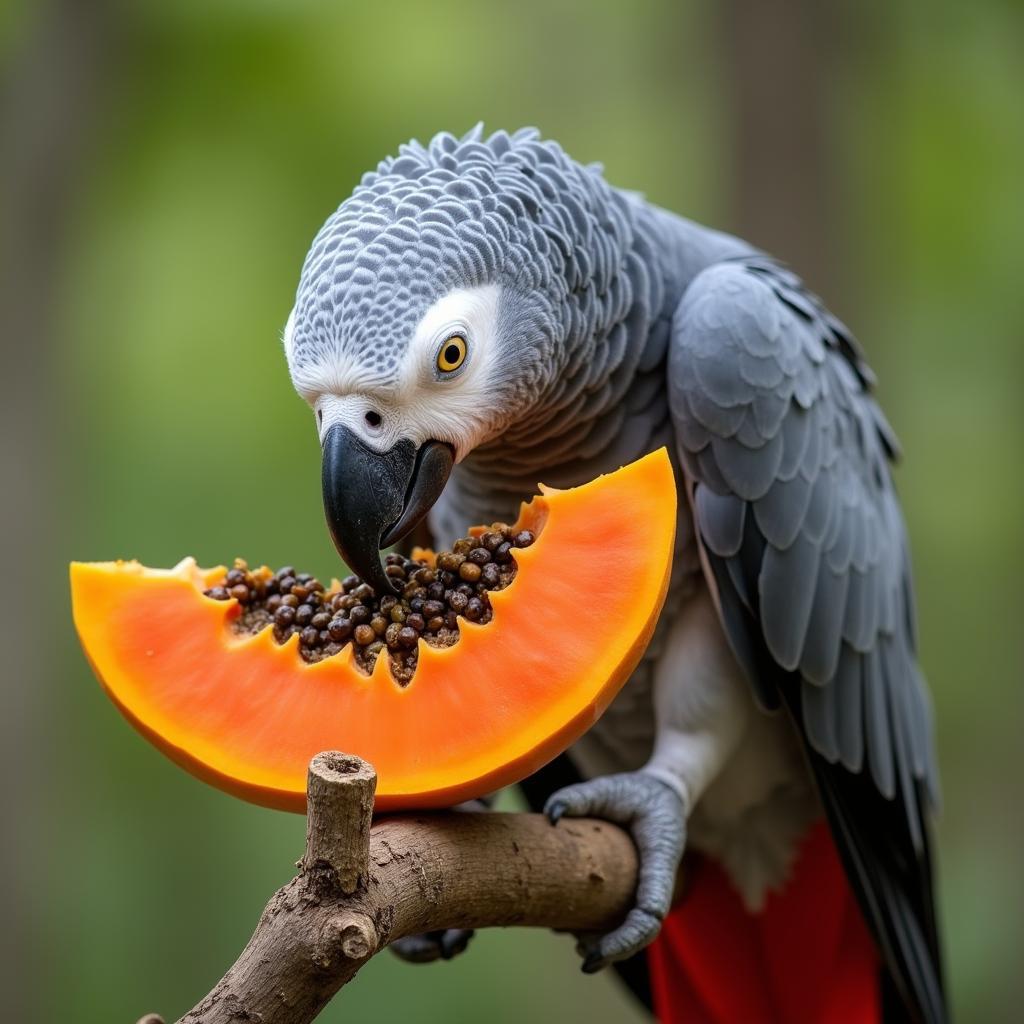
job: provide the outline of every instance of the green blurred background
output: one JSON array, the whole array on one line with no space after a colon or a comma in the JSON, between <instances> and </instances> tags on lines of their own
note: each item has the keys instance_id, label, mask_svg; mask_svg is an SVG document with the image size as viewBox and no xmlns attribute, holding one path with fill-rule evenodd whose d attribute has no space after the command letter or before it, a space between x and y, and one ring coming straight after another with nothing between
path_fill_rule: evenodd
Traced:
<instances>
[{"instance_id":1,"label":"green blurred background","mask_svg":"<svg viewBox=\"0 0 1024 1024\"><path fill-rule=\"evenodd\" d=\"M130 557L165 566L189 552L208 565L239 555L329 574L338 567L321 518L317 446L311 414L290 389L279 340L308 241L365 170L404 140L484 122L491 128L536 124L582 161L602 160L610 180L702 221L742 232L791 261L859 334L881 379L880 394L907 452L898 476L913 539L926 667L935 693L945 793L940 876L953 999L962 1022L1021 1020L1022 860L1021 454L1024 23L1020 4L1000 1L821 4L812 0L559 3L331 3L314 0L182 0L118 5L64 0L0 6L3 87L0 129L0 308L4 317L0 484L5 566L2 755L5 1020L127 1022L152 1009L172 1020L205 993L244 944L269 893L290 876L304 836L301 818L240 804L181 773L126 726L96 685L72 635L65 584L67 560ZM582 978L568 938L512 931L480 934L462 960L424 969L379 956L322 1018L432 1021L638 1020L610 977Z\"/></svg>"}]
</instances>

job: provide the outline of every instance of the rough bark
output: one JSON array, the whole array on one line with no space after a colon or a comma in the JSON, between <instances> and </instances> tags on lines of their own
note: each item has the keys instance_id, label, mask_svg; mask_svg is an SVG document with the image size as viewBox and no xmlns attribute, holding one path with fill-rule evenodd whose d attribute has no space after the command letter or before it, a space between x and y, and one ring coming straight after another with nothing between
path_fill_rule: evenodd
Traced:
<instances>
[{"instance_id":1,"label":"rough bark","mask_svg":"<svg viewBox=\"0 0 1024 1024\"><path fill-rule=\"evenodd\" d=\"M179 1024L222 1024L242 1020L295 1024L310 1022L370 957L401 936L438 929L521 925L572 931L606 930L615 926L629 909L636 882L637 856L630 836L612 824L589 819L563 820L554 828L542 815L457 812L388 817L370 825L375 776L371 767L357 758L329 751L314 758L309 772L307 846L296 877L272 896L246 948L210 994L180 1019ZM139 1021L156 1024L160 1018L150 1014Z\"/></svg>"}]
</instances>

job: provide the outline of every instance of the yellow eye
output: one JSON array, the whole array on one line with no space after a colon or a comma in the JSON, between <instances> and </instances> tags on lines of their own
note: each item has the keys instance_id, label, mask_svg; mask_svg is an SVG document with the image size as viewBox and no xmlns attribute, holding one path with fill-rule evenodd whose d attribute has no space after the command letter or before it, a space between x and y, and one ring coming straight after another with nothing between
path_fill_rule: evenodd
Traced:
<instances>
[{"instance_id":1,"label":"yellow eye","mask_svg":"<svg viewBox=\"0 0 1024 1024\"><path fill-rule=\"evenodd\" d=\"M450 373L458 369L464 363L467 353L467 342L463 336L456 334L448 338L441 347L438 353L436 363L438 370L444 373Z\"/></svg>"}]
</instances>

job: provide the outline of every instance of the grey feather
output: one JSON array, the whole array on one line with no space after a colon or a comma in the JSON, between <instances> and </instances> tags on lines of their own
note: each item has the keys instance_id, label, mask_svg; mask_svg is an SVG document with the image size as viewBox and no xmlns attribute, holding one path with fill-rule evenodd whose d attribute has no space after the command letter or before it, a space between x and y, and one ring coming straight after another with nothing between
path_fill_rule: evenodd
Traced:
<instances>
[{"instance_id":1,"label":"grey feather","mask_svg":"<svg viewBox=\"0 0 1024 1024\"><path fill-rule=\"evenodd\" d=\"M696 461L695 472L691 472L691 476L717 492L723 494L734 493L722 473L710 445L696 454Z\"/></svg>"},{"instance_id":2,"label":"grey feather","mask_svg":"<svg viewBox=\"0 0 1024 1024\"><path fill-rule=\"evenodd\" d=\"M773 547L784 550L792 544L802 528L813 489L811 482L797 474L791 479L777 481L765 495L752 504L758 526L765 538Z\"/></svg>"},{"instance_id":3,"label":"grey feather","mask_svg":"<svg viewBox=\"0 0 1024 1024\"><path fill-rule=\"evenodd\" d=\"M696 381L702 393L716 406L731 408L739 406L746 407L751 397L751 387L736 371L736 367L730 367L721 359L716 357L717 353L711 352L707 358L695 357L693 364Z\"/></svg>"},{"instance_id":4,"label":"grey feather","mask_svg":"<svg viewBox=\"0 0 1024 1024\"><path fill-rule=\"evenodd\" d=\"M767 390L758 390L754 395L751 405L754 421L761 435L766 438L774 436L779 430L790 405L789 397L782 392ZM780 477L787 478L786 466L792 458L794 472L801 456L798 451L791 455L787 452L784 462L780 468Z\"/></svg>"},{"instance_id":5,"label":"grey feather","mask_svg":"<svg viewBox=\"0 0 1024 1024\"><path fill-rule=\"evenodd\" d=\"M803 519L801 533L817 545L821 545L830 526L836 494L836 488L833 475L827 471L821 471L816 476L806 513Z\"/></svg>"},{"instance_id":6,"label":"grey feather","mask_svg":"<svg viewBox=\"0 0 1024 1024\"><path fill-rule=\"evenodd\" d=\"M916 785L913 778L913 755L910 728L905 719L907 708L903 700L903 692L913 677L906 664L901 649L892 643L885 643L882 649L882 659L889 705L889 713L893 737L893 761L902 800L909 806L914 806L918 802ZM911 839L916 850L920 851L923 847L923 837L918 816L913 814L909 819L911 827Z\"/></svg>"},{"instance_id":7,"label":"grey feather","mask_svg":"<svg viewBox=\"0 0 1024 1024\"><path fill-rule=\"evenodd\" d=\"M835 535L830 538L826 545L826 558L830 567L834 572L846 574L850 572L852 557L854 533L851 522L850 507L844 503L844 494L838 494L837 499L841 506L834 517Z\"/></svg>"},{"instance_id":8,"label":"grey feather","mask_svg":"<svg viewBox=\"0 0 1024 1024\"><path fill-rule=\"evenodd\" d=\"M736 442L748 449L761 449L770 441L775 439L770 435L766 435L760 430L755 416L751 408L747 407L746 413L735 435Z\"/></svg>"},{"instance_id":9,"label":"grey feather","mask_svg":"<svg viewBox=\"0 0 1024 1024\"><path fill-rule=\"evenodd\" d=\"M771 357L759 357L748 351L739 351L738 356L738 372L743 383L759 391L771 392L781 384L785 375L783 370L776 359Z\"/></svg>"},{"instance_id":10,"label":"grey feather","mask_svg":"<svg viewBox=\"0 0 1024 1024\"><path fill-rule=\"evenodd\" d=\"M752 597L743 569L741 561L736 558L728 558L725 563L728 575L737 594L741 601L750 613L754 614L757 606Z\"/></svg>"},{"instance_id":11,"label":"grey feather","mask_svg":"<svg viewBox=\"0 0 1024 1024\"><path fill-rule=\"evenodd\" d=\"M829 566L826 558L822 558L819 564L817 584L815 589L811 612L800 662L800 671L804 678L823 687L832 682L836 674L842 646L841 630L849 581L849 575L842 573L835 573Z\"/></svg>"},{"instance_id":12,"label":"grey feather","mask_svg":"<svg viewBox=\"0 0 1024 1024\"><path fill-rule=\"evenodd\" d=\"M820 554L819 548L805 537L801 536L788 548L783 550L767 546L759 580L759 596L762 626L766 645L778 664L787 670L795 670L799 663L811 614Z\"/></svg>"},{"instance_id":13,"label":"grey feather","mask_svg":"<svg viewBox=\"0 0 1024 1024\"><path fill-rule=\"evenodd\" d=\"M745 406L739 405L730 406L720 405L698 386L687 393L687 401L693 418L713 436L724 438L731 438L740 427L746 414Z\"/></svg>"},{"instance_id":14,"label":"grey feather","mask_svg":"<svg viewBox=\"0 0 1024 1024\"><path fill-rule=\"evenodd\" d=\"M840 749L833 707L833 695L826 689L805 680L801 687L801 701L803 721L811 746L829 762L834 763L840 759Z\"/></svg>"},{"instance_id":15,"label":"grey feather","mask_svg":"<svg viewBox=\"0 0 1024 1024\"><path fill-rule=\"evenodd\" d=\"M833 692L833 707L839 744L841 762L849 771L858 773L862 770L864 749L862 669L860 663L860 657L851 647L844 643L841 647L840 659L833 685L829 688L823 688L823 692Z\"/></svg>"},{"instance_id":16,"label":"grey feather","mask_svg":"<svg viewBox=\"0 0 1024 1024\"><path fill-rule=\"evenodd\" d=\"M892 752L893 737L889 719L889 701L879 645L862 657L862 681L864 696L864 718L867 758L872 777L878 790L888 799L895 797L895 774Z\"/></svg>"},{"instance_id":17,"label":"grey feather","mask_svg":"<svg viewBox=\"0 0 1024 1024\"><path fill-rule=\"evenodd\" d=\"M792 479L801 469L804 463L811 434L810 417L806 411L792 404L791 398L787 396L784 405L786 412L785 418L781 421L780 432L783 442L783 457L778 470L778 479L783 482ZM804 476L806 482L811 482L812 477Z\"/></svg>"},{"instance_id":18,"label":"grey feather","mask_svg":"<svg viewBox=\"0 0 1024 1024\"><path fill-rule=\"evenodd\" d=\"M777 435L762 448L751 450L738 442L712 435L711 445L716 463L730 490L747 501L753 501L763 496L774 481L783 456L783 444L781 436Z\"/></svg>"},{"instance_id":19,"label":"grey feather","mask_svg":"<svg viewBox=\"0 0 1024 1024\"><path fill-rule=\"evenodd\" d=\"M698 485L695 492L697 519L704 540L715 553L726 558L736 555L739 551L742 544L746 504L734 497L716 494L707 487Z\"/></svg>"}]
</instances>

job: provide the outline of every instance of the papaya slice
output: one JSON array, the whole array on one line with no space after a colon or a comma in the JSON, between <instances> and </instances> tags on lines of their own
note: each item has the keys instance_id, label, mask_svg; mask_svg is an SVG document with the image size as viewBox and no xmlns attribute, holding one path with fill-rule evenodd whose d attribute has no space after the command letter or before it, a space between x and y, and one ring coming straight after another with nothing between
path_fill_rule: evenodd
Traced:
<instances>
[{"instance_id":1,"label":"papaya slice","mask_svg":"<svg viewBox=\"0 0 1024 1024\"><path fill-rule=\"evenodd\" d=\"M388 657L377 657L369 674L357 663L352 644L314 662L300 656L300 634L278 643L271 625L250 635L238 629L244 607L229 594L206 595L226 577L226 568L202 569L189 557L170 570L150 569L134 561L71 564L73 618L85 653L112 701L139 731L179 765L225 791L261 805L303 812L307 764L322 749L341 749L369 760L378 772L377 810L446 807L521 780L560 753L595 722L636 666L650 638L666 594L674 544L676 500L673 472L664 448L621 469L572 490L547 489L523 506L513 531L529 531L531 544L515 551L516 574L505 587L490 593L489 621L484 624L459 617L457 641L443 647L419 641L411 680L396 680Z\"/></svg>"}]
</instances>

